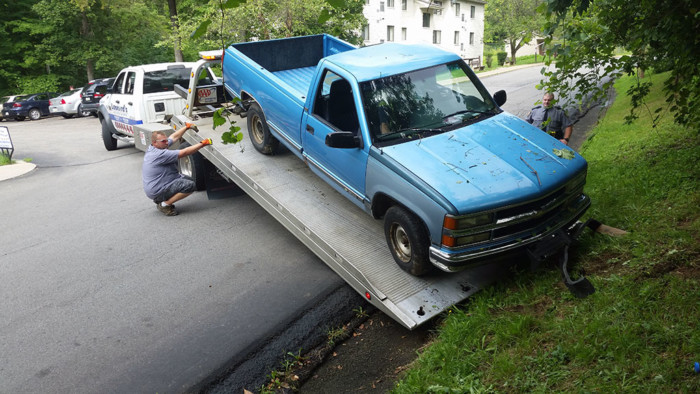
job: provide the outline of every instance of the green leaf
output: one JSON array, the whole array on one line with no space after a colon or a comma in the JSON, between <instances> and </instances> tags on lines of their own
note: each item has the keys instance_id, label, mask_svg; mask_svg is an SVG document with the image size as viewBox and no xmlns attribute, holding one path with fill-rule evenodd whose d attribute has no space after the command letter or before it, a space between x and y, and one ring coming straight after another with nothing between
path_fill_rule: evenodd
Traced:
<instances>
[{"instance_id":1,"label":"green leaf","mask_svg":"<svg viewBox=\"0 0 700 394\"><path fill-rule=\"evenodd\" d=\"M196 39L200 37L205 34L208 28L208 26L213 22L210 20L204 20L199 26L190 36L192 39Z\"/></svg>"},{"instance_id":2,"label":"green leaf","mask_svg":"<svg viewBox=\"0 0 700 394\"><path fill-rule=\"evenodd\" d=\"M229 0L224 3L222 7L222 8L226 9L230 9L235 8L245 3L247 1L245 0Z\"/></svg>"},{"instance_id":3,"label":"green leaf","mask_svg":"<svg viewBox=\"0 0 700 394\"><path fill-rule=\"evenodd\" d=\"M329 20L331 18L331 14L330 13L327 9L323 9L323 10L319 16L318 21L319 24L322 24Z\"/></svg>"},{"instance_id":4,"label":"green leaf","mask_svg":"<svg viewBox=\"0 0 700 394\"><path fill-rule=\"evenodd\" d=\"M334 8L341 8L345 6L345 0L326 0L326 2L332 6Z\"/></svg>"}]
</instances>

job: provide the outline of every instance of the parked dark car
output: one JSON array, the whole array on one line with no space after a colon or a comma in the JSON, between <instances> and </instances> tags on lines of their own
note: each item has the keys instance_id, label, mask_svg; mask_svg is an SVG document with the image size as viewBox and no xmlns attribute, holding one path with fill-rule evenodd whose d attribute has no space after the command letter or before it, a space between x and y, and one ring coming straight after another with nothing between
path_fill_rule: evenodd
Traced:
<instances>
[{"instance_id":1,"label":"parked dark car","mask_svg":"<svg viewBox=\"0 0 700 394\"><path fill-rule=\"evenodd\" d=\"M84 86L81 94L82 108L83 112L90 112L90 114L96 117L101 98L106 94L107 88L110 88L116 78L104 78L102 79L94 80Z\"/></svg>"},{"instance_id":2,"label":"parked dark car","mask_svg":"<svg viewBox=\"0 0 700 394\"><path fill-rule=\"evenodd\" d=\"M51 97L57 96L57 94L52 92L44 92L16 97L14 101L4 103L2 113L4 118L13 118L16 120L21 121L28 117L32 120L37 120L42 116L47 116L50 114L49 109L49 101Z\"/></svg>"}]
</instances>

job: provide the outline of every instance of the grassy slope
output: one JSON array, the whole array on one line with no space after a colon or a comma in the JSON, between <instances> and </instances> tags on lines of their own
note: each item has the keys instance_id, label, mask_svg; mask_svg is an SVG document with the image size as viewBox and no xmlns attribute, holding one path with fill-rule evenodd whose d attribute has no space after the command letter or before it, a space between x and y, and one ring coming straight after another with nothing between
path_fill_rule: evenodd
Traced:
<instances>
[{"instance_id":1,"label":"grassy slope","mask_svg":"<svg viewBox=\"0 0 700 394\"><path fill-rule=\"evenodd\" d=\"M505 392L593 391L604 392L700 392L700 376L693 372L692 361L700 361L700 143L698 131L676 126L668 113L654 129L646 113L632 125L623 125L630 104L624 93L634 80L626 78L617 83L618 98L580 151L590 164L586 190L594 203L587 216L631 232L622 238L612 238L599 234L586 234L575 248L572 262L583 266L598 292L585 299L575 299L562 284L557 271L521 272L514 278L477 294L464 305L454 308L446 315L433 343L420 354L418 359L395 389L396 393L492 391ZM660 88L665 75L647 75L656 82L650 103L664 103Z\"/></svg>"}]
</instances>

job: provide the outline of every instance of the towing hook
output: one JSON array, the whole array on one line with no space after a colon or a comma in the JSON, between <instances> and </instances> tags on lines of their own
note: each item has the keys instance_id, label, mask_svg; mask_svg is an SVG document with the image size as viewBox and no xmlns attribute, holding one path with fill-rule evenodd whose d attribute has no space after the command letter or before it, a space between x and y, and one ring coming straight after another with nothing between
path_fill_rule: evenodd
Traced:
<instances>
[{"instance_id":1,"label":"towing hook","mask_svg":"<svg viewBox=\"0 0 700 394\"><path fill-rule=\"evenodd\" d=\"M568 245L565 245L559 257L559 268L566 286L573 295L578 298L585 298L590 295L595 293L595 289L590 281L582 275L576 280L572 280L567 268L568 258Z\"/></svg>"}]
</instances>

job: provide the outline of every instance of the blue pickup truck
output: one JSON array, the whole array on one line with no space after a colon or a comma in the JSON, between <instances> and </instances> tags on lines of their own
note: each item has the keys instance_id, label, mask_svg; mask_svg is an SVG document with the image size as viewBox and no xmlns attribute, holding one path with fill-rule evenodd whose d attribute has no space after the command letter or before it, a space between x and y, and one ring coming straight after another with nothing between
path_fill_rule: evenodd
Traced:
<instances>
[{"instance_id":1,"label":"blue pickup truck","mask_svg":"<svg viewBox=\"0 0 700 394\"><path fill-rule=\"evenodd\" d=\"M507 100L504 90L490 95L470 68L456 55L428 45L408 45L389 43L359 48L328 35L311 36L233 44L224 51L223 80L225 91L240 99L253 145L262 154L275 155L281 144L305 162L312 171L374 218L383 219L385 239L395 261L404 270L416 276L427 274L433 265L446 272L458 271L505 252L535 246L572 227L591 204L583 192L588 164L582 157L552 137L499 108Z\"/></svg>"}]
</instances>

